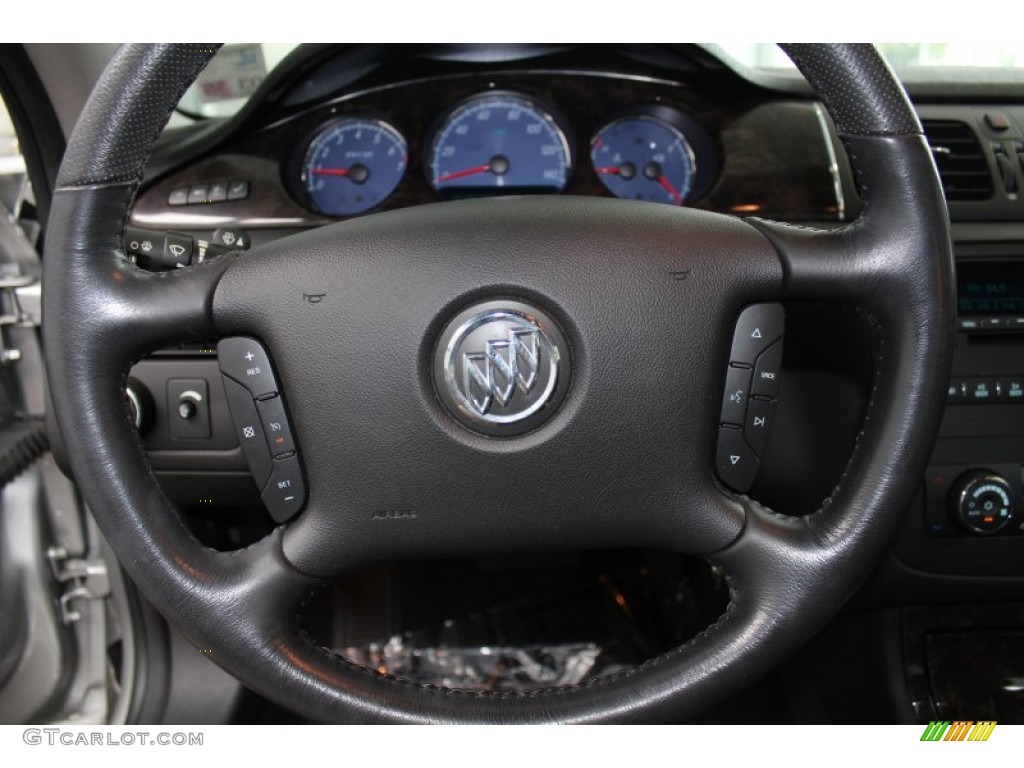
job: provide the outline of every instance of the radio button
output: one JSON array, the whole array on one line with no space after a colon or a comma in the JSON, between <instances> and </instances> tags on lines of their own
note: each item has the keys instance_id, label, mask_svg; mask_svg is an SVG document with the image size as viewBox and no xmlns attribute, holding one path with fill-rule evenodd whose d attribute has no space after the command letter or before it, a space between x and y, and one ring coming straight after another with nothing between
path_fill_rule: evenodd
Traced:
<instances>
[{"instance_id":1,"label":"radio button","mask_svg":"<svg viewBox=\"0 0 1024 768\"><path fill-rule=\"evenodd\" d=\"M971 331L979 329L981 325L980 320L977 318L966 317L968 318L959 318L957 322L957 326L959 330Z\"/></svg>"},{"instance_id":2,"label":"radio button","mask_svg":"<svg viewBox=\"0 0 1024 768\"><path fill-rule=\"evenodd\" d=\"M967 401L974 403L988 403L996 401L998 394L995 382L985 379L972 379L967 381L966 391Z\"/></svg>"},{"instance_id":3,"label":"radio button","mask_svg":"<svg viewBox=\"0 0 1024 768\"><path fill-rule=\"evenodd\" d=\"M966 385L963 379L953 379L949 385L947 393L947 402L952 403L958 403L963 402L966 398Z\"/></svg>"},{"instance_id":4,"label":"radio button","mask_svg":"<svg viewBox=\"0 0 1024 768\"><path fill-rule=\"evenodd\" d=\"M1008 402L1019 402L1024 401L1024 377L1019 378L1015 377L1010 377L1003 380L1002 400Z\"/></svg>"}]
</instances>

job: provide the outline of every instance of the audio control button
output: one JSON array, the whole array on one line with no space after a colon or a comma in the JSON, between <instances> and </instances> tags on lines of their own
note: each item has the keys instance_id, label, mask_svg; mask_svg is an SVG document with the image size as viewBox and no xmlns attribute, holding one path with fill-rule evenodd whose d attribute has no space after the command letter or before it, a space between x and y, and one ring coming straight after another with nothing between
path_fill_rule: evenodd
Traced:
<instances>
[{"instance_id":1,"label":"audio control button","mask_svg":"<svg viewBox=\"0 0 1024 768\"><path fill-rule=\"evenodd\" d=\"M785 312L780 304L764 303L749 306L744 309L737 320L734 333L730 362L753 366L759 355L783 335L785 326Z\"/></svg>"},{"instance_id":2,"label":"audio control button","mask_svg":"<svg viewBox=\"0 0 1024 768\"><path fill-rule=\"evenodd\" d=\"M759 459L744 438L742 429L737 428L721 427L719 431L716 461L719 479L727 486L740 493L744 493L751 488L759 468Z\"/></svg>"},{"instance_id":3,"label":"audio control button","mask_svg":"<svg viewBox=\"0 0 1024 768\"><path fill-rule=\"evenodd\" d=\"M744 425L747 403L750 395L751 375L751 369L728 366L720 417L720 422L740 426Z\"/></svg>"},{"instance_id":4,"label":"audio control button","mask_svg":"<svg viewBox=\"0 0 1024 768\"><path fill-rule=\"evenodd\" d=\"M755 367L751 390L751 395L772 398L777 398L782 361L783 343L781 339L767 349L758 357Z\"/></svg>"}]
</instances>

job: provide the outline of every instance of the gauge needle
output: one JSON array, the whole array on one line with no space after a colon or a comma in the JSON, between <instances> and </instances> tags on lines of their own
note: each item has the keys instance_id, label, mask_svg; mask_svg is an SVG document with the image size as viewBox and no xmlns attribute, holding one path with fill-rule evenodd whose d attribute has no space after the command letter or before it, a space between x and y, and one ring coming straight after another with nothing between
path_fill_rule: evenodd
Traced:
<instances>
[{"instance_id":1,"label":"gauge needle","mask_svg":"<svg viewBox=\"0 0 1024 768\"><path fill-rule=\"evenodd\" d=\"M315 168L311 171L313 175L332 176L348 176L350 172L349 169L339 168Z\"/></svg>"},{"instance_id":2,"label":"gauge needle","mask_svg":"<svg viewBox=\"0 0 1024 768\"><path fill-rule=\"evenodd\" d=\"M457 171L446 173L438 177L435 183L439 183L466 177L487 172L491 170L491 163L481 165Z\"/></svg>"},{"instance_id":3,"label":"gauge needle","mask_svg":"<svg viewBox=\"0 0 1024 768\"><path fill-rule=\"evenodd\" d=\"M658 175L657 180L658 184L664 188L669 194L674 204L681 205L681 197L673 186L663 175Z\"/></svg>"},{"instance_id":4,"label":"gauge needle","mask_svg":"<svg viewBox=\"0 0 1024 768\"><path fill-rule=\"evenodd\" d=\"M595 172L599 174L619 174L621 170L617 167L613 166L611 167L595 167Z\"/></svg>"}]
</instances>

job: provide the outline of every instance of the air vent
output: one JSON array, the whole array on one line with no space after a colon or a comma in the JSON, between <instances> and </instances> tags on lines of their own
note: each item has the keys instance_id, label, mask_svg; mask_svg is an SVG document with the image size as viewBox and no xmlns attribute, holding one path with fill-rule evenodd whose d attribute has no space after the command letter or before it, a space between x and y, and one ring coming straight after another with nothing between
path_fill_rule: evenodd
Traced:
<instances>
[{"instance_id":1,"label":"air vent","mask_svg":"<svg viewBox=\"0 0 1024 768\"><path fill-rule=\"evenodd\" d=\"M993 184L988 165L981 146L969 125L960 121L930 120L923 122L924 130L931 147L943 185L947 201L974 201L990 199L993 194Z\"/></svg>"}]
</instances>

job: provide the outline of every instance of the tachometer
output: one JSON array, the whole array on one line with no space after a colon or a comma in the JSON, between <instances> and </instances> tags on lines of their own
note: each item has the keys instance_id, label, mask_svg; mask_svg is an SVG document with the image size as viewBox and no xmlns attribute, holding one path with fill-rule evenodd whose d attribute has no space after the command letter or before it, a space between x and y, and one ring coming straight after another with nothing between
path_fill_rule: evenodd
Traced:
<instances>
[{"instance_id":1,"label":"tachometer","mask_svg":"<svg viewBox=\"0 0 1024 768\"><path fill-rule=\"evenodd\" d=\"M385 200L396 188L405 171L407 163L407 149L405 141L395 129L381 121L366 119L343 119L328 126L312 140L306 154L302 175L303 185L313 206L322 213L332 216L347 216L362 213L375 207Z\"/></svg>"},{"instance_id":2,"label":"tachometer","mask_svg":"<svg viewBox=\"0 0 1024 768\"><path fill-rule=\"evenodd\" d=\"M454 110L436 133L430 152L428 173L434 188L443 198L509 194L556 193L564 189L571 167L571 156L567 139L553 117L527 98L511 94L491 93L472 98Z\"/></svg>"},{"instance_id":3,"label":"tachometer","mask_svg":"<svg viewBox=\"0 0 1024 768\"><path fill-rule=\"evenodd\" d=\"M607 189L617 197L678 205L682 205L691 191L695 170L694 153L683 134L676 128L663 120L650 116L638 116L620 119L605 126L592 140L591 157L594 169Z\"/></svg>"}]
</instances>

